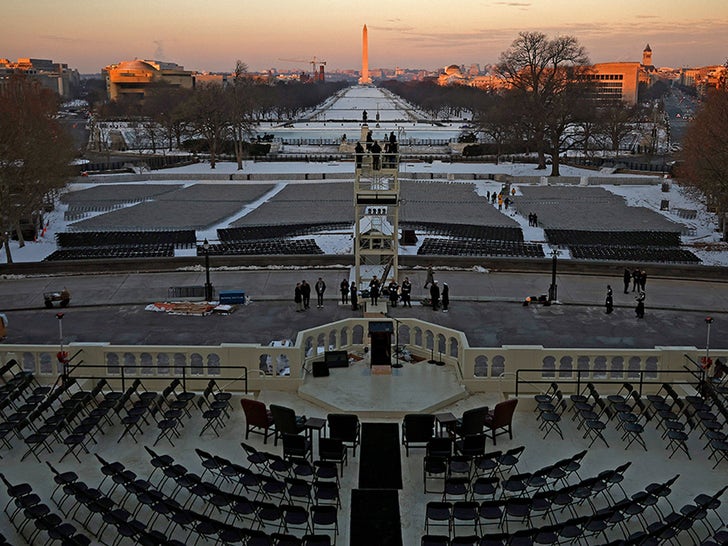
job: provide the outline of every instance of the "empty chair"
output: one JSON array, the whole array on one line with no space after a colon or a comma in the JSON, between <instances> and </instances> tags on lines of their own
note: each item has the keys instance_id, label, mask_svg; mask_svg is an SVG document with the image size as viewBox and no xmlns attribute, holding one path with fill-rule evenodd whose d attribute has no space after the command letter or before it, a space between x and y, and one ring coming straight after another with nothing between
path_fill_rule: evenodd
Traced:
<instances>
[{"instance_id":1,"label":"empty chair","mask_svg":"<svg viewBox=\"0 0 728 546\"><path fill-rule=\"evenodd\" d=\"M407 457L409 454L409 449L416 447L426 447L428 442L434 437L435 421L435 416L431 414L408 414L404 416L402 427L402 443L405 447Z\"/></svg>"},{"instance_id":2,"label":"empty chair","mask_svg":"<svg viewBox=\"0 0 728 546\"><path fill-rule=\"evenodd\" d=\"M296 434L283 433L282 437L283 447L283 456L285 459L296 458L301 458L310 460L312 456L312 447L311 442L307 437Z\"/></svg>"},{"instance_id":3,"label":"empty chair","mask_svg":"<svg viewBox=\"0 0 728 546\"><path fill-rule=\"evenodd\" d=\"M485 419L485 428L490 431L494 444L496 444L496 437L501 434L508 433L510 438L513 439L512 430L512 420L519 399L513 398L497 404L494 408L492 413L488 413Z\"/></svg>"},{"instance_id":4,"label":"empty chair","mask_svg":"<svg viewBox=\"0 0 728 546\"><path fill-rule=\"evenodd\" d=\"M343 475L343 467L348 464L348 454L347 449L342 440L335 438L319 438L319 459L323 461L331 461L337 463L340 468L341 475Z\"/></svg>"},{"instance_id":5,"label":"empty chair","mask_svg":"<svg viewBox=\"0 0 728 546\"><path fill-rule=\"evenodd\" d=\"M294 410L287 407L271 404L270 409L273 420L275 426L274 445L277 445L277 441L284 434L300 434L305 428L306 416L297 416Z\"/></svg>"},{"instance_id":6,"label":"empty chair","mask_svg":"<svg viewBox=\"0 0 728 546\"><path fill-rule=\"evenodd\" d=\"M241 398L241 405L245 415L246 425L246 432L245 439L247 440L251 431L258 433L263 435L265 445L269 436L274 429L274 423L272 413L268 410L263 402L246 398Z\"/></svg>"},{"instance_id":7,"label":"empty chair","mask_svg":"<svg viewBox=\"0 0 728 546\"><path fill-rule=\"evenodd\" d=\"M327 414L327 419L330 437L340 439L348 449L352 449L352 456L356 458L356 449L360 442L360 430L361 428L358 416L354 414L332 414Z\"/></svg>"},{"instance_id":8,"label":"empty chair","mask_svg":"<svg viewBox=\"0 0 728 546\"><path fill-rule=\"evenodd\" d=\"M486 417L489 411L488 407L483 406L477 408L469 409L464 412L462 417L449 427L449 431L457 437L464 437L470 435L482 434L484 429Z\"/></svg>"}]
</instances>

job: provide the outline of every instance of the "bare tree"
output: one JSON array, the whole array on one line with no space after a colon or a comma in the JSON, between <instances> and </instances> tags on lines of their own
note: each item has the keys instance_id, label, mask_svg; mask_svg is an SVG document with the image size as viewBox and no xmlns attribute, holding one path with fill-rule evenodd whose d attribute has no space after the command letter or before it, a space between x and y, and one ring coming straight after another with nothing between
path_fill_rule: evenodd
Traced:
<instances>
[{"instance_id":1,"label":"bare tree","mask_svg":"<svg viewBox=\"0 0 728 546\"><path fill-rule=\"evenodd\" d=\"M619 101L620 102L612 102L601 106L599 110L599 131L609 142L611 151L618 157L621 143L635 128L641 117L641 110L639 106Z\"/></svg>"},{"instance_id":2,"label":"bare tree","mask_svg":"<svg viewBox=\"0 0 728 546\"><path fill-rule=\"evenodd\" d=\"M496 70L521 97L525 104L533 135L539 161L537 169L546 169L545 151L549 148L553 159L552 176L558 176L558 159L559 149L553 147L561 143L563 135L556 132L564 129L565 114L564 107L568 104L560 97L572 87L583 85L583 74L588 71L590 62L585 50L574 36L566 36L549 39L545 34L538 32L522 32L506 51L501 54Z\"/></svg>"},{"instance_id":3,"label":"bare tree","mask_svg":"<svg viewBox=\"0 0 728 546\"><path fill-rule=\"evenodd\" d=\"M74 155L72 140L55 118L57 111L57 97L50 91L22 75L14 75L0 90L0 228L8 263L12 262L9 241L12 232L16 233L22 247L24 243L20 222L39 217L45 200L56 191L64 186L70 175L69 165Z\"/></svg>"},{"instance_id":4,"label":"bare tree","mask_svg":"<svg viewBox=\"0 0 728 546\"><path fill-rule=\"evenodd\" d=\"M191 94L186 106L189 121L194 132L202 136L207 142L210 155L210 168L215 169L218 151L229 132L229 118L226 108L226 99L224 91L221 85L212 83L202 85Z\"/></svg>"},{"instance_id":5,"label":"bare tree","mask_svg":"<svg viewBox=\"0 0 728 546\"><path fill-rule=\"evenodd\" d=\"M242 161L246 143L250 141L255 131L256 124L254 119L255 105L254 82L247 76L247 65L241 61L237 60L231 84L226 91L227 104L231 134L233 141L238 171L243 169Z\"/></svg>"},{"instance_id":6,"label":"bare tree","mask_svg":"<svg viewBox=\"0 0 728 546\"><path fill-rule=\"evenodd\" d=\"M724 86L709 93L687 131L683 140L681 157L683 162L677 173L680 178L704 194L710 207L714 208L719 214L720 223L725 234L726 226L724 214L728 212L728 143L728 89Z\"/></svg>"}]
</instances>

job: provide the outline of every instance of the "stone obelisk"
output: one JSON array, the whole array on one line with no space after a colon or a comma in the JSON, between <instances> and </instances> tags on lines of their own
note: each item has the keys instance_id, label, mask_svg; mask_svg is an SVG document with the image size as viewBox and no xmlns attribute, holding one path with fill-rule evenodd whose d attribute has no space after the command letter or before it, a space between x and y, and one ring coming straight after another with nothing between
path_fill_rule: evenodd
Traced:
<instances>
[{"instance_id":1,"label":"stone obelisk","mask_svg":"<svg viewBox=\"0 0 728 546\"><path fill-rule=\"evenodd\" d=\"M370 76L369 78L368 61L368 32L366 24L363 26L362 37L362 65L361 76L358 82L361 85L367 85L372 83Z\"/></svg>"}]
</instances>

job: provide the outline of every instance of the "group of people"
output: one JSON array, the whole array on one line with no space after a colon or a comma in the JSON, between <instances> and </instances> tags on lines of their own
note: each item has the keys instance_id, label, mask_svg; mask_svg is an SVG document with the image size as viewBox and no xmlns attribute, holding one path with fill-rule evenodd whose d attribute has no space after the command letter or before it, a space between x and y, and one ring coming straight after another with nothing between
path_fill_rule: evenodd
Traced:
<instances>
[{"instance_id":1,"label":"group of people","mask_svg":"<svg viewBox=\"0 0 728 546\"><path fill-rule=\"evenodd\" d=\"M443 283L442 291L434 278L433 267L429 266L427 272L427 279L425 285L425 289L429 288L433 311L437 310L441 304L444 312L448 312L449 302L449 288L447 283ZM399 302L405 307L412 307L411 300L412 284L409 277L405 277L400 285L393 279L387 286L387 293L390 305L396 307ZM349 284L348 278L343 278L340 284L341 304L346 305L351 304L352 310L357 311L359 307L359 295L355 281ZM296 284L294 292L294 302L296 306L296 312L302 312L310 308L311 286L304 280ZM379 298L383 291L382 283L376 274L369 283L369 296L372 305L377 305ZM323 308L326 283L320 276L314 286L314 290L317 296L317 308Z\"/></svg>"},{"instance_id":2,"label":"group of people","mask_svg":"<svg viewBox=\"0 0 728 546\"><path fill-rule=\"evenodd\" d=\"M644 270L635 269L632 273L629 269L625 268L623 277L624 287L624 293L628 295L630 284L632 284L632 292L638 292L635 298L636 302L635 311L636 318L641 319L645 317L645 301L646 297L645 288L647 276ZM605 302L605 309L607 314L611 314L614 308L613 297L613 292L611 286L607 284L607 292Z\"/></svg>"},{"instance_id":3,"label":"group of people","mask_svg":"<svg viewBox=\"0 0 728 546\"><path fill-rule=\"evenodd\" d=\"M384 150L379 142L374 140L372 135L372 131L368 131L366 138L366 152L371 153L372 157L372 166L373 170L380 170L382 163L381 153L384 151L384 168L391 168L396 165L395 156L398 150L398 145L394 132L390 132L389 136L384 142ZM354 149L355 153L355 162L357 170L361 168L365 149L359 141L357 141Z\"/></svg>"},{"instance_id":4,"label":"group of people","mask_svg":"<svg viewBox=\"0 0 728 546\"><path fill-rule=\"evenodd\" d=\"M529 227L538 227L538 217L536 213L529 213L528 217Z\"/></svg>"},{"instance_id":5,"label":"group of people","mask_svg":"<svg viewBox=\"0 0 728 546\"><path fill-rule=\"evenodd\" d=\"M647 274L645 270L640 270L638 267L631 271L626 267L623 274L624 292L625 294L629 293L630 283L632 286L632 292L644 292L647 279Z\"/></svg>"}]
</instances>

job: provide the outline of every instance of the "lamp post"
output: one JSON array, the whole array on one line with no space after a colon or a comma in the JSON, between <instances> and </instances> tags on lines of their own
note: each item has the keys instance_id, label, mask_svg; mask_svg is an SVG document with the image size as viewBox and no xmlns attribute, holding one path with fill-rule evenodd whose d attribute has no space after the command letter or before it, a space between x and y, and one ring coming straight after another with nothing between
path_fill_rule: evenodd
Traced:
<instances>
[{"instance_id":1,"label":"lamp post","mask_svg":"<svg viewBox=\"0 0 728 546\"><path fill-rule=\"evenodd\" d=\"M213 291L212 285L210 281L210 268L209 255L210 245L207 239L205 238L202 245L205 257L205 261L206 281L204 287L205 295L205 299L207 302L212 301L212 297Z\"/></svg>"},{"instance_id":2,"label":"lamp post","mask_svg":"<svg viewBox=\"0 0 728 546\"><path fill-rule=\"evenodd\" d=\"M552 256L552 279L551 284L549 288L549 292L548 296L549 302L556 301L557 299L557 286L556 282L557 260L559 252L557 249L553 249L551 254Z\"/></svg>"},{"instance_id":3,"label":"lamp post","mask_svg":"<svg viewBox=\"0 0 728 546\"><path fill-rule=\"evenodd\" d=\"M705 317L705 321L707 329L706 338L706 346L705 367L710 366L710 359L709 355L710 347L709 349L710 343L710 333L711 325L713 321L713 317Z\"/></svg>"}]
</instances>

